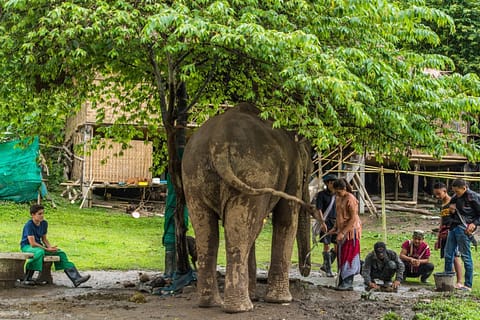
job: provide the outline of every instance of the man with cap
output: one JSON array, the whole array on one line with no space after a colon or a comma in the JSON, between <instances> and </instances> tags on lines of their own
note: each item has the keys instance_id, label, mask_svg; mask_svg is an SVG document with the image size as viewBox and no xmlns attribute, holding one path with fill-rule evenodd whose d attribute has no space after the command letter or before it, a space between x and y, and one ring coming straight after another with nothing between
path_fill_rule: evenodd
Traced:
<instances>
[{"instance_id":1,"label":"man with cap","mask_svg":"<svg viewBox=\"0 0 480 320\"><path fill-rule=\"evenodd\" d=\"M333 174L326 174L322 179L326 188L318 193L316 199L316 208L322 212L325 224L323 224L317 220L314 223L312 230L313 242L317 244L317 236L320 236L320 240L323 244L323 264L320 269L325 272L328 277L333 277L331 266L336 257L336 238L335 234L325 234L335 226L336 222L335 195L335 191L333 187L333 183L337 178L337 176ZM334 247L330 249L330 244L333 243Z\"/></svg>"},{"instance_id":2,"label":"man with cap","mask_svg":"<svg viewBox=\"0 0 480 320\"><path fill-rule=\"evenodd\" d=\"M421 283L426 283L428 278L432 273L434 269L434 265L429 262L430 253L430 249L428 245L424 240L424 232L421 230L415 230L413 233L412 240L408 240L404 242L399 256L405 266L404 278L411 277L420 277Z\"/></svg>"},{"instance_id":3,"label":"man with cap","mask_svg":"<svg viewBox=\"0 0 480 320\"><path fill-rule=\"evenodd\" d=\"M471 290L473 282L474 265L472 259L471 251L472 235L480 224L480 195L468 188L466 181L462 179L456 179L451 183L452 189L455 194L451 199L449 209L452 217L447 238L445 250L445 257L444 272L451 272L457 248L461 255L461 258L464 264L465 274L465 278L464 287L459 288L463 290Z\"/></svg>"},{"instance_id":4,"label":"man with cap","mask_svg":"<svg viewBox=\"0 0 480 320\"><path fill-rule=\"evenodd\" d=\"M395 251L387 249L385 242L377 242L374 246L374 251L370 253L366 256L362 271L362 275L367 290L377 289L381 289L380 285L375 281L378 280L383 281L382 287L387 290L392 289L397 290L403 280L403 275L405 268L403 263ZM392 279L395 274L395 279L392 284Z\"/></svg>"}]
</instances>

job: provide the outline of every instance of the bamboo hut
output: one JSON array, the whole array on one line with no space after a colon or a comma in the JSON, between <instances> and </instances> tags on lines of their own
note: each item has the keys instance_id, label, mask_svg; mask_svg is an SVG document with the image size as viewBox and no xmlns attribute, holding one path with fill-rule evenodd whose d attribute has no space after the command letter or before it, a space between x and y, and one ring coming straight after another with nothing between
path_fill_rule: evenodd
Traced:
<instances>
[{"instance_id":1,"label":"bamboo hut","mask_svg":"<svg viewBox=\"0 0 480 320\"><path fill-rule=\"evenodd\" d=\"M143 140L132 140L126 149L119 143L115 142L110 139L100 138L100 143L104 144L105 148L91 148L92 138L96 136L98 127L111 125L122 114L112 107L106 107L104 121L97 124L97 110L87 103L75 115L68 119L66 126L66 136L64 149L69 156L70 162L66 169L66 175L70 182L63 184L69 187L81 187L84 200L88 200L92 197L88 194L97 186L134 186L140 184L141 186L150 185L152 180L151 168L153 163L153 147L152 142ZM89 200L86 205L90 205Z\"/></svg>"}]
</instances>

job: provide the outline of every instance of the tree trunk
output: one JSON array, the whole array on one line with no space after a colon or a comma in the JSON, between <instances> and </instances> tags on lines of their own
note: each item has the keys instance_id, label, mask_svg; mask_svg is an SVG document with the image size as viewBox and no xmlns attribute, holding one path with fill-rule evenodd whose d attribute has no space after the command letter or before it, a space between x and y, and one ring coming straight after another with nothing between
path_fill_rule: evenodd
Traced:
<instances>
[{"instance_id":1,"label":"tree trunk","mask_svg":"<svg viewBox=\"0 0 480 320\"><path fill-rule=\"evenodd\" d=\"M185 200L181 175L181 160L186 141L185 134L185 129L188 115L187 92L185 83L181 82L176 90L173 64L169 63L168 95L169 101L168 106L166 100L167 94L165 88L166 88L159 66L157 62L154 48L151 46L148 51L150 60L154 73L154 78L158 91L159 96L163 122L167 137L168 163L169 174L175 190L176 198L176 208L174 216L175 224L176 247L177 261L177 272L181 274L188 272L191 268L188 261L188 257L186 237L186 229L183 212L185 205ZM175 108L176 107L177 112L175 115Z\"/></svg>"},{"instance_id":2,"label":"tree trunk","mask_svg":"<svg viewBox=\"0 0 480 320\"><path fill-rule=\"evenodd\" d=\"M185 83L182 82L177 91L177 112L176 123L174 127L172 125L173 134L167 135L169 140L168 147L169 154L174 156L169 156L169 171L175 189L176 195L175 226L176 240L177 266L177 273L182 274L188 272L191 268L188 259L188 255L186 237L186 226L184 218L185 198L183 190L183 185L181 177L181 161L186 142L186 137L185 130L187 122L187 95Z\"/></svg>"}]
</instances>

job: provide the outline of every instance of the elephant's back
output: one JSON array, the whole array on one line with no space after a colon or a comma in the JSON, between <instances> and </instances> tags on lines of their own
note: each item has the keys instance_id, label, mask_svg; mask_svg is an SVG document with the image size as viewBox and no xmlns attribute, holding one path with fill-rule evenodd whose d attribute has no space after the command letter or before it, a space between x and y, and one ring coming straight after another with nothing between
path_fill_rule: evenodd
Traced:
<instances>
[{"instance_id":1,"label":"elephant's back","mask_svg":"<svg viewBox=\"0 0 480 320\"><path fill-rule=\"evenodd\" d=\"M222 114L210 119L192 135L185 149L183 164L185 173L196 175L198 171L215 170L216 162L224 161L229 163L239 176L243 176L256 185L258 180L267 182L269 180L261 177L250 179L249 176L260 171L274 171L278 174L287 166L294 165L297 160L298 152L295 141L289 133L282 129L273 129L270 121L263 120L258 117L259 111L252 105L244 103L237 106Z\"/></svg>"}]
</instances>

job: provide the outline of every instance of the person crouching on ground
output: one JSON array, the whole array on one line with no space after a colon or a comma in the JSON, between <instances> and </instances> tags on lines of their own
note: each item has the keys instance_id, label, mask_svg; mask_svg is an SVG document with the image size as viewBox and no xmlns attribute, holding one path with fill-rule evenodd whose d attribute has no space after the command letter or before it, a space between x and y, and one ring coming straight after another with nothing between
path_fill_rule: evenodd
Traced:
<instances>
[{"instance_id":1,"label":"person crouching on ground","mask_svg":"<svg viewBox=\"0 0 480 320\"><path fill-rule=\"evenodd\" d=\"M413 277L413 278L420 277L421 283L426 283L428 278L432 273L434 269L434 265L429 262L430 253L430 249L428 245L424 240L424 232L421 230L415 230L413 233L412 240L408 240L404 242L399 256L405 266L405 270L402 278Z\"/></svg>"},{"instance_id":2,"label":"person crouching on ground","mask_svg":"<svg viewBox=\"0 0 480 320\"><path fill-rule=\"evenodd\" d=\"M336 233L337 249L337 260L339 271L340 282L336 289L343 291L349 291L353 290L353 283L354 275L359 274L361 268L360 253L361 223L358 212L358 201L352 193L351 187L345 179L339 179L334 181L333 185L336 195L336 226L328 233Z\"/></svg>"},{"instance_id":3,"label":"person crouching on ground","mask_svg":"<svg viewBox=\"0 0 480 320\"><path fill-rule=\"evenodd\" d=\"M35 271L42 271L44 256L60 256L60 261L54 262L55 266L55 270L63 270L74 285L76 287L90 279L90 275L81 276L73 263L69 261L65 252L50 244L47 238L48 224L46 220L44 220L44 207L41 205L31 205L30 211L31 219L24 225L23 229L22 238L20 243L21 251L28 253L33 253L33 258L27 259L25 276L23 283L27 285L34 285L36 283L33 277Z\"/></svg>"},{"instance_id":4,"label":"person crouching on ground","mask_svg":"<svg viewBox=\"0 0 480 320\"><path fill-rule=\"evenodd\" d=\"M403 280L403 275L405 268L403 263L395 251L387 249L385 242L377 242L374 246L374 251L369 253L366 257L362 270L362 277L364 278L364 282L367 291L374 289L382 289L381 287L386 290L390 289L397 290ZM383 282L382 286L378 285L376 280L380 280ZM395 274L395 282L392 283L392 279Z\"/></svg>"}]
</instances>

